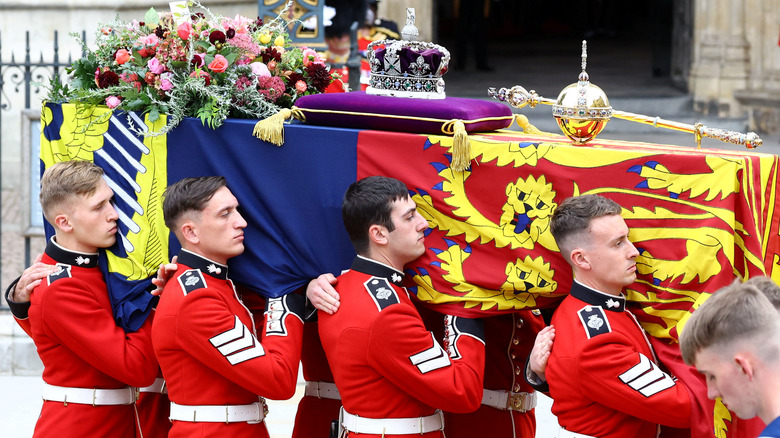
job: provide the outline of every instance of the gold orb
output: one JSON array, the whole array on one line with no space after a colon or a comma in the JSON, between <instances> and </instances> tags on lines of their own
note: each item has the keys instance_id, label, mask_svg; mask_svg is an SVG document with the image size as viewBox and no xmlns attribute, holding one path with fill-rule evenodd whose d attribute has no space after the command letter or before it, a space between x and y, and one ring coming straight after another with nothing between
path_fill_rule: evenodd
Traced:
<instances>
[{"instance_id":1,"label":"gold orb","mask_svg":"<svg viewBox=\"0 0 780 438\"><path fill-rule=\"evenodd\" d=\"M596 137L604 128L612 115L612 108L606 95L601 88L589 82L586 73L580 75L580 80L566 87L560 92L552 111L557 123L565 135L576 144L584 144Z\"/></svg>"}]
</instances>

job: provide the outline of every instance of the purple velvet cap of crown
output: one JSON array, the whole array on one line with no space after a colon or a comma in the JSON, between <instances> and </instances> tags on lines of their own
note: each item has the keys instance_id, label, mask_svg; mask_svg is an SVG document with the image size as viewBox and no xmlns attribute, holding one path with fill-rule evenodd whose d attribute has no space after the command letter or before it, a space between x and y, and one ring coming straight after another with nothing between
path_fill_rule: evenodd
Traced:
<instances>
[{"instance_id":1,"label":"purple velvet cap of crown","mask_svg":"<svg viewBox=\"0 0 780 438\"><path fill-rule=\"evenodd\" d=\"M385 96L367 95L363 90L346 93L318 94L304 96L298 99L295 104L306 115L306 122L312 124L339 127L433 134L442 134L442 125L448 121L454 119L463 120L467 132L485 132L508 127L512 122L512 112L509 107L499 102L453 97L436 100L413 99ZM484 118L498 118L498 120L484 120L472 123L468 122ZM420 118L438 119L441 121L417 120ZM354 115L345 113L367 113L367 115ZM375 115L390 115L398 117L381 117ZM308 109L325 111L320 112L306 111Z\"/></svg>"},{"instance_id":2,"label":"purple velvet cap of crown","mask_svg":"<svg viewBox=\"0 0 780 438\"><path fill-rule=\"evenodd\" d=\"M438 71L443 56L442 52L436 49L426 49L422 51L417 51L408 47L404 47L398 52L400 63L401 73L405 73L409 72L409 64L415 64L419 56L422 56L426 64L431 67L430 73L435 75ZM386 47L378 49L374 51L376 59L380 61L381 65L381 72L385 72L387 68L384 62L386 51Z\"/></svg>"}]
</instances>

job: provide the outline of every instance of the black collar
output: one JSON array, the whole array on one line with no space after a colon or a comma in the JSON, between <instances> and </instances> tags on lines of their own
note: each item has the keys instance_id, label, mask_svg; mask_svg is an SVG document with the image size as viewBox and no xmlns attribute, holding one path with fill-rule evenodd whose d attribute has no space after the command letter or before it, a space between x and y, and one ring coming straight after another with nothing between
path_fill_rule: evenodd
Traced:
<instances>
[{"instance_id":1,"label":"black collar","mask_svg":"<svg viewBox=\"0 0 780 438\"><path fill-rule=\"evenodd\" d=\"M404 277L404 273L379 262L359 255L353 261L350 269L372 276L385 278L391 283L399 287L402 287Z\"/></svg>"},{"instance_id":2,"label":"black collar","mask_svg":"<svg viewBox=\"0 0 780 438\"><path fill-rule=\"evenodd\" d=\"M46 247L45 252L47 255L59 263L85 268L94 268L98 266L99 253L85 253L68 250L56 243L53 235Z\"/></svg>"},{"instance_id":3,"label":"black collar","mask_svg":"<svg viewBox=\"0 0 780 438\"><path fill-rule=\"evenodd\" d=\"M625 310L626 298L622 295L616 296L597 291L587 287L574 280L570 293L573 297L592 305L601 307L606 310L617 312L624 312Z\"/></svg>"},{"instance_id":4,"label":"black collar","mask_svg":"<svg viewBox=\"0 0 780 438\"><path fill-rule=\"evenodd\" d=\"M213 277L224 280L228 279L228 266L214 262L202 256L189 251L182 249L178 256L178 262L193 269L198 269L207 274Z\"/></svg>"}]
</instances>

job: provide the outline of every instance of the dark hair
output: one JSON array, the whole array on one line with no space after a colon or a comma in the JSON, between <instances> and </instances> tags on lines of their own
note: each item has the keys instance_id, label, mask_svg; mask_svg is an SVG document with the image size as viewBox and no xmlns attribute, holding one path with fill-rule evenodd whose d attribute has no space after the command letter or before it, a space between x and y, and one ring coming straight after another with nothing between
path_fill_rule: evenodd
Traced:
<instances>
[{"instance_id":1,"label":"dark hair","mask_svg":"<svg viewBox=\"0 0 780 438\"><path fill-rule=\"evenodd\" d=\"M202 211L208 202L219 189L226 186L226 181L224 177L220 176L210 176L206 177L193 177L185 178L167 187L163 194L163 211L165 223L168 228L175 232L178 223L183 215L192 212L198 213Z\"/></svg>"},{"instance_id":2,"label":"dark hair","mask_svg":"<svg viewBox=\"0 0 780 438\"><path fill-rule=\"evenodd\" d=\"M587 194L579 196L566 198L552 215L550 227L553 236L562 254L568 261L568 254L578 245L582 244L581 239L590 228L590 221L595 218L611 215L620 215L622 207L614 201L599 195Z\"/></svg>"},{"instance_id":3,"label":"dark hair","mask_svg":"<svg viewBox=\"0 0 780 438\"><path fill-rule=\"evenodd\" d=\"M390 231L394 231L394 225L391 216L391 206L394 201L407 198L410 194L404 183L396 179L382 176L369 176L351 184L344 195L342 206L342 216L345 227L349 235L351 243L358 254L365 254L369 248L368 230L373 225L382 225Z\"/></svg>"}]
</instances>

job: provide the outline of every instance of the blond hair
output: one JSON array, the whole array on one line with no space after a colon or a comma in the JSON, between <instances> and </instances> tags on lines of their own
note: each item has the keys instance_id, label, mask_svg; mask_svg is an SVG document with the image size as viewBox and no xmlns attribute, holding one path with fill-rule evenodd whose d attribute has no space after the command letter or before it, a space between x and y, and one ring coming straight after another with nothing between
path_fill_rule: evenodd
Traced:
<instances>
[{"instance_id":1,"label":"blond hair","mask_svg":"<svg viewBox=\"0 0 780 438\"><path fill-rule=\"evenodd\" d=\"M780 353L780 319L776 310L767 297L754 284L737 282L717 291L694 312L684 327L680 337L680 348L683 359L688 365L694 365L697 353L707 348L731 349L735 346L745 347L754 344L758 344L757 352L764 360L775 361Z\"/></svg>"},{"instance_id":2,"label":"blond hair","mask_svg":"<svg viewBox=\"0 0 780 438\"><path fill-rule=\"evenodd\" d=\"M89 161L67 161L56 163L47 169L41 179L41 188L39 198L44 216L53 225L53 220L60 209L66 206L68 201L77 196L90 196L95 193L104 173L102 168Z\"/></svg>"}]
</instances>

